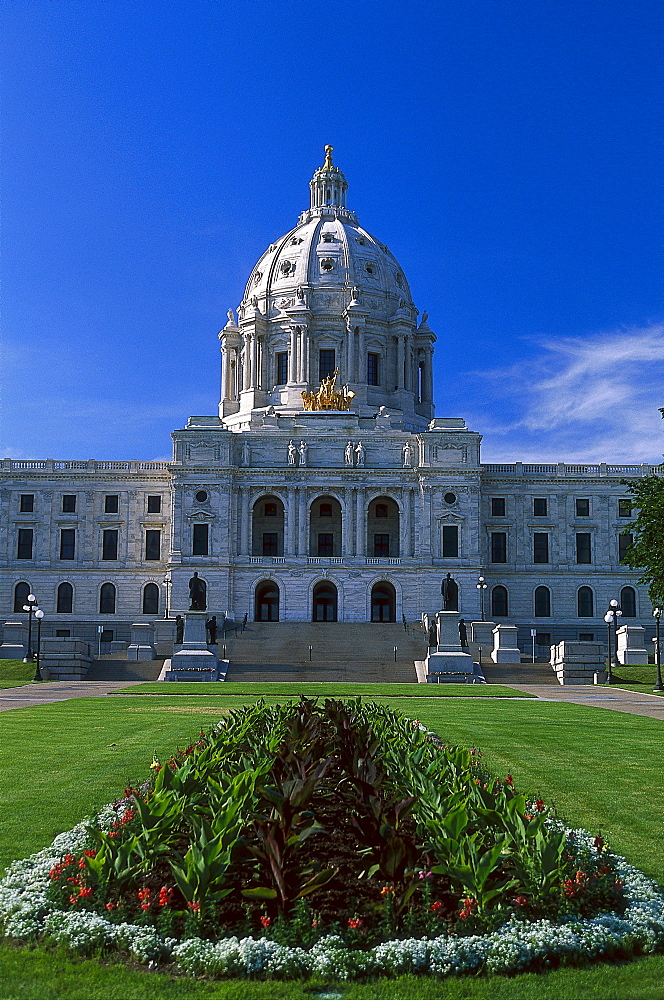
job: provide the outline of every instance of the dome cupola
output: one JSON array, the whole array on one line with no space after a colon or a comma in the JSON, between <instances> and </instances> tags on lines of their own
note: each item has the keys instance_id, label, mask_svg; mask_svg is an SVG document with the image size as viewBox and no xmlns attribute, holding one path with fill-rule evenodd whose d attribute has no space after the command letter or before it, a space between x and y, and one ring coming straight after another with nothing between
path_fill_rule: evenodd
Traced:
<instances>
[{"instance_id":1,"label":"dome cupola","mask_svg":"<svg viewBox=\"0 0 664 1000\"><path fill-rule=\"evenodd\" d=\"M310 182L310 208L314 209L328 206L346 208L346 193L348 185L343 173L332 162L333 146L325 145L325 160L323 166L316 170Z\"/></svg>"}]
</instances>

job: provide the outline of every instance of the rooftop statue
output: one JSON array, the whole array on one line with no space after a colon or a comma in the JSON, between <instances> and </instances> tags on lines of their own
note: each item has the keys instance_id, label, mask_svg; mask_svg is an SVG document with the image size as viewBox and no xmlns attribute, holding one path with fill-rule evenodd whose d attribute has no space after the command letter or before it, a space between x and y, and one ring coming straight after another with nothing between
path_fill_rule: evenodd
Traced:
<instances>
[{"instance_id":1,"label":"rooftop statue","mask_svg":"<svg viewBox=\"0 0 664 1000\"><path fill-rule=\"evenodd\" d=\"M323 379L319 390L312 392L302 391L303 406L305 411L335 410L348 411L355 394L345 386L338 390L336 388L336 380L340 370L336 368L332 376Z\"/></svg>"}]
</instances>

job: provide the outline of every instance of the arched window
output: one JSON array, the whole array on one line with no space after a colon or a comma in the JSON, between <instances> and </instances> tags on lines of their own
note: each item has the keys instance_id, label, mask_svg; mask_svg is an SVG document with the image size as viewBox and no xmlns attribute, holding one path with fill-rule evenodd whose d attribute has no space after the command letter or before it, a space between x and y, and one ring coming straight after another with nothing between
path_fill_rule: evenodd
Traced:
<instances>
[{"instance_id":1,"label":"arched window","mask_svg":"<svg viewBox=\"0 0 664 1000\"><path fill-rule=\"evenodd\" d=\"M622 588L620 596L620 604L623 612L623 616L632 618L636 617L636 594L634 588L627 586Z\"/></svg>"},{"instance_id":2,"label":"arched window","mask_svg":"<svg viewBox=\"0 0 664 1000\"><path fill-rule=\"evenodd\" d=\"M275 622L279 620L279 589L277 585L274 581L268 580L257 585L255 592L255 602L254 617L255 621Z\"/></svg>"},{"instance_id":3,"label":"arched window","mask_svg":"<svg viewBox=\"0 0 664 1000\"><path fill-rule=\"evenodd\" d=\"M492 617L508 617L508 592L505 586L499 585L492 588L491 599L491 611Z\"/></svg>"},{"instance_id":4,"label":"arched window","mask_svg":"<svg viewBox=\"0 0 664 1000\"><path fill-rule=\"evenodd\" d=\"M535 617L550 617L551 613L551 607L550 592L547 586L540 586L536 588L534 596L534 613Z\"/></svg>"},{"instance_id":5,"label":"arched window","mask_svg":"<svg viewBox=\"0 0 664 1000\"><path fill-rule=\"evenodd\" d=\"M283 502L272 494L257 500L253 506L252 519L252 533L251 554L255 556L263 556L274 557L283 555L284 541L284 527L285 519Z\"/></svg>"},{"instance_id":6,"label":"arched window","mask_svg":"<svg viewBox=\"0 0 664 1000\"><path fill-rule=\"evenodd\" d=\"M592 588L585 586L578 589L577 602L578 617L592 618L594 615L594 598Z\"/></svg>"},{"instance_id":7,"label":"arched window","mask_svg":"<svg viewBox=\"0 0 664 1000\"><path fill-rule=\"evenodd\" d=\"M73 607L73 588L71 584L67 582L63 582L58 586L57 595L57 603L56 607L57 613L72 613Z\"/></svg>"},{"instance_id":8,"label":"arched window","mask_svg":"<svg viewBox=\"0 0 664 1000\"><path fill-rule=\"evenodd\" d=\"M19 613L23 612L23 608L27 600L27 598L30 593L30 587L28 583L24 582L20 582L16 584L14 591L14 612Z\"/></svg>"},{"instance_id":9,"label":"arched window","mask_svg":"<svg viewBox=\"0 0 664 1000\"><path fill-rule=\"evenodd\" d=\"M142 613L146 615L157 615L159 610L159 587L154 583L147 583L143 590Z\"/></svg>"},{"instance_id":10,"label":"arched window","mask_svg":"<svg viewBox=\"0 0 664 1000\"><path fill-rule=\"evenodd\" d=\"M114 614L116 609L116 587L111 583L106 583L101 586L99 609L100 614Z\"/></svg>"},{"instance_id":11,"label":"arched window","mask_svg":"<svg viewBox=\"0 0 664 1000\"><path fill-rule=\"evenodd\" d=\"M329 581L323 581L314 586L313 599L312 620L315 622L333 622L337 621L337 589L335 585Z\"/></svg>"},{"instance_id":12,"label":"arched window","mask_svg":"<svg viewBox=\"0 0 664 1000\"><path fill-rule=\"evenodd\" d=\"M396 622L396 595L393 585L387 581L382 581L372 586L371 597L371 620L374 622Z\"/></svg>"}]
</instances>

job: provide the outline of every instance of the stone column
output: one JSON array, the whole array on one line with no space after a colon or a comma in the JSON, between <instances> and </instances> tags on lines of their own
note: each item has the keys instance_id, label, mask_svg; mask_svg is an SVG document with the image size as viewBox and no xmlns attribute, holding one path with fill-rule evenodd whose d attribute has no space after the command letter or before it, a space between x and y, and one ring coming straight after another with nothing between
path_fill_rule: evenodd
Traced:
<instances>
[{"instance_id":1,"label":"stone column","mask_svg":"<svg viewBox=\"0 0 664 1000\"><path fill-rule=\"evenodd\" d=\"M357 371L357 382L366 382L366 366L365 347L364 326L359 326L358 348Z\"/></svg>"},{"instance_id":2,"label":"stone column","mask_svg":"<svg viewBox=\"0 0 664 1000\"><path fill-rule=\"evenodd\" d=\"M358 487L356 493L356 519L355 523L356 535L356 555L360 557L366 554L366 526L364 506L364 494L365 492L363 487Z\"/></svg>"},{"instance_id":3,"label":"stone column","mask_svg":"<svg viewBox=\"0 0 664 1000\"><path fill-rule=\"evenodd\" d=\"M345 381L351 382L354 381L354 376L355 372L354 367L354 340L355 336L353 324L347 323L347 330L346 352L345 365Z\"/></svg>"},{"instance_id":4,"label":"stone column","mask_svg":"<svg viewBox=\"0 0 664 1000\"><path fill-rule=\"evenodd\" d=\"M286 517L284 547L284 555L290 557L295 556L295 544L296 536L295 532L296 518L296 491L294 486L289 485L287 489L287 500Z\"/></svg>"},{"instance_id":5,"label":"stone column","mask_svg":"<svg viewBox=\"0 0 664 1000\"><path fill-rule=\"evenodd\" d=\"M289 365L289 383L297 383L297 329L295 326L291 326L290 331L290 342Z\"/></svg>"},{"instance_id":6,"label":"stone column","mask_svg":"<svg viewBox=\"0 0 664 1000\"><path fill-rule=\"evenodd\" d=\"M402 509L400 513L399 532L400 537L399 544L399 555L406 558L410 557L411 553L410 549L411 527L410 529L411 513L411 490L407 488L402 490Z\"/></svg>"},{"instance_id":7,"label":"stone column","mask_svg":"<svg viewBox=\"0 0 664 1000\"><path fill-rule=\"evenodd\" d=\"M397 388L400 389L404 388L404 338L402 334L397 334L397 359L396 382Z\"/></svg>"},{"instance_id":8,"label":"stone column","mask_svg":"<svg viewBox=\"0 0 664 1000\"><path fill-rule=\"evenodd\" d=\"M433 384L432 361L432 353L430 348L425 349L424 362L423 385L423 402L431 403L433 400Z\"/></svg>"},{"instance_id":9,"label":"stone column","mask_svg":"<svg viewBox=\"0 0 664 1000\"><path fill-rule=\"evenodd\" d=\"M249 488L241 485L240 490L239 518L240 522L240 550L239 555L245 556L251 554L250 547L250 519Z\"/></svg>"},{"instance_id":10,"label":"stone column","mask_svg":"<svg viewBox=\"0 0 664 1000\"><path fill-rule=\"evenodd\" d=\"M251 341L251 375L250 388L259 388L259 340L258 336L254 335Z\"/></svg>"},{"instance_id":11,"label":"stone column","mask_svg":"<svg viewBox=\"0 0 664 1000\"><path fill-rule=\"evenodd\" d=\"M308 554L308 537L307 496L306 487L300 486L298 490L298 555L305 558Z\"/></svg>"},{"instance_id":12,"label":"stone column","mask_svg":"<svg viewBox=\"0 0 664 1000\"><path fill-rule=\"evenodd\" d=\"M243 389L248 390L251 386L251 362L252 340L251 334L247 333L244 339L244 359L243 382Z\"/></svg>"}]
</instances>

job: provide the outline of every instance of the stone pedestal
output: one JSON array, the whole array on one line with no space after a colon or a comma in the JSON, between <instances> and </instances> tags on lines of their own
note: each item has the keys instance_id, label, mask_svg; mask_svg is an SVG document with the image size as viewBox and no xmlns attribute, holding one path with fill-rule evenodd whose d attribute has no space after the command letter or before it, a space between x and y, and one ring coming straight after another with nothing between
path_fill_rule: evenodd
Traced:
<instances>
[{"instance_id":1,"label":"stone pedestal","mask_svg":"<svg viewBox=\"0 0 664 1000\"><path fill-rule=\"evenodd\" d=\"M155 629L153 623L133 623L131 627L131 640L126 653L127 659L141 661L155 659L154 633Z\"/></svg>"},{"instance_id":2,"label":"stone pedestal","mask_svg":"<svg viewBox=\"0 0 664 1000\"><path fill-rule=\"evenodd\" d=\"M637 625L624 625L617 630L617 657L620 664L625 665L642 665L648 663L648 654L644 644L644 628Z\"/></svg>"},{"instance_id":3,"label":"stone pedestal","mask_svg":"<svg viewBox=\"0 0 664 1000\"><path fill-rule=\"evenodd\" d=\"M27 654L27 625L19 621L4 623L4 637L2 645L0 647L0 659L23 659Z\"/></svg>"},{"instance_id":4,"label":"stone pedestal","mask_svg":"<svg viewBox=\"0 0 664 1000\"><path fill-rule=\"evenodd\" d=\"M49 637L41 640L40 665L43 677L56 681L63 680L67 681L84 679L93 659L92 646L84 640L68 637Z\"/></svg>"},{"instance_id":5,"label":"stone pedestal","mask_svg":"<svg viewBox=\"0 0 664 1000\"><path fill-rule=\"evenodd\" d=\"M495 663L521 663L521 652L517 645L517 626L497 625L493 630L493 636L494 642L491 654L491 660Z\"/></svg>"},{"instance_id":6,"label":"stone pedestal","mask_svg":"<svg viewBox=\"0 0 664 1000\"><path fill-rule=\"evenodd\" d=\"M207 646L206 622L207 618L207 612L188 612L185 616L184 641L180 649L171 657L171 673L178 672L178 679L185 679L198 680L204 679L217 680L217 657ZM191 671L191 677L181 676L185 671ZM194 676L197 671L200 676Z\"/></svg>"},{"instance_id":7,"label":"stone pedestal","mask_svg":"<svg viewBox=\"0 0 664 1000\"><path fill-rule=\"evenodd\" d=\"M598 683L603 683L606 678L604 670L603 649L601 643L590 643L570 641L564 641L551 646L551 665L556 674L559 683L562 685L595 684L595 674L598 674Z\"/></svg>"},{"instance_id":8,"label":"stone pedestal","mask_svg":"<svg viewBox=\"0 0 664 1000\"><path fill-rule=\"evenodd\" d=\"M176 635L176 623L173 617L168 619L157 619L154 623L154 643L157 656L170 657L174 651L174 646Z\"/></svg>"},{"instance_id":9,"label":"stone pedestal","mask_svg":"<svg viewBox=\"0 0 664 1000\"><path fill-rule=\"evenodd\" d=\"M430 675L460 675L459 680L464 683L468 676L473 674L473 663L472 656L464 652L461 645L459 634L459 625L460 613L455 611L441 611L436 614L436 621L438 629L438 644L435 648L435 652L430 652L426 661L428 680L434 682L438 679Z\"/></svg>"}]
</instances>

